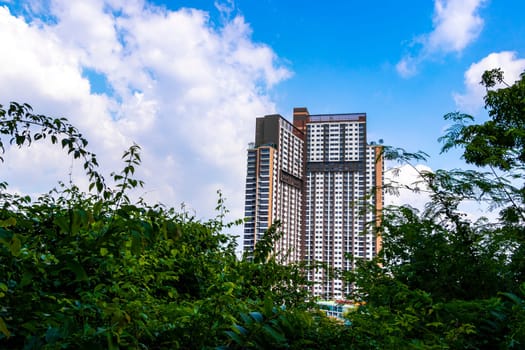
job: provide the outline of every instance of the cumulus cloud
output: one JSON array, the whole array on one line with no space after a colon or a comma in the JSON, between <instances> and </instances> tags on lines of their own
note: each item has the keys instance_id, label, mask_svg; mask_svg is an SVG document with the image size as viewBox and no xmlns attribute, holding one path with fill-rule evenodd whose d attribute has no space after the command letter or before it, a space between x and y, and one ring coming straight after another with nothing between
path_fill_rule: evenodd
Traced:
<instances>
[{"instance_id":1,"label":"cumulus cloud","mask_svg":"<svg viewBox=\"0 0 525 350\"><path fill-rule=\"evenodd\" d=\"M145 197L174 207L184 202L200 216L209 216L215 206L217 188L223 190L234 218L242 218L246 146L253 139L254 117L275 112L275 106L268 91L291 74L268 45L252 41L251 29L242 16L234 15L218 24L212 22L207 12L188 8L173 10L157 7L143 0L94 0L84 1L52 0L32 3L42 10L15 15L8 5L0 8L0 42L3 52L0 56L0 94L3 105L12 100L31 103L37 112L55 116L66 116L90 141L91 149L99 156L102 169L106 174L121 167L120 154L134 142L142 146L143 162L139 175L146 182ZM63 174L63 180L71 171L76 182L83 182L80 163L71 168L71 162L58 149L48 146L36 145L28 150L7 150L6 163L0 167L0 176L22 192L45 191L56 184L57 173ZM106 86L102 92L95 88L95 79L102 79ZM25 182L24 174L32 174L33 181Z\"/></svg>"},{"instance_id":2,"label":"cumulus cloud","mask_svg":"<svg viewBox=\"0 0 525 350\"><path fill-rule=\"evenodd\" d=\"M467 113L473 114L480 110L484 104L484 97L486 93L485 87L480 84L482 75L485 71L497 68L501 68L504 73L504 79L509 85L518 80L521 73L525 71L525 58L518 58L516 52L506 51L497 53L491 53L479 61L472 64L464 74L464 78L465 92L461 94L459 93L454 93L453 96L458 109ZM494 88L499 88L499 85Z\"/></svg>"},{"instance_id":3,"label":"cumulus cloud","mask_svg":"<svg viewBox=\"0 0 525 350\"><path fill-rule=\"evenodd\" d=\"M221 16L222 21L230 19L235 10L235 4L234 0L225 0L223 1L214 1L214 5L216 9L220 12Z\"/></svg>"},{"instance_id":4,"label":"cumulus cloud","mask_svg":"<svg viewBox=\"0 0 525 350\"><path fill-rule=\"evenodd\" d=\"M430 199L428 192L428 188L422 180L420 174L427 172L432 172L431 168L425 165L419 164L414 166L408 165L403 165L386 170L384 176L385 187L397 188L397 193L393 194L386 190L385 199L385 205L394 205L398 206L403 205L408 205L419 210L423 210L425 205Z\"/></svg>"},{"instance_id":5,"label":"cumulus cloud","mask_svg":"<svg viewBox=\"0 0 525 350\"><path fill-rule=\"evenodd\" d=\"M385 187L394 187L398 189L398 193L394 194L386 190L385 197L385 205L389 205L400 206L407 205L422 212L425 210L425 205L430 202L430 190L423 180L421 174L434 171L429 167L422 164L418 164L413 166L405 164L387 169L384 177ZM465 215L466 218L472 221L476 221L482 217L489 219L489 221L494 222L498 220L498 212L490 209L490 205L488 203L473 201L463 201L458 205L458 210Z\"/></svg>"},{"instance_id":6,"label":"cumulus cloud","mask_svg":"<svg viewBox=\"0 0 525 350\"><path fill-rule=\"evenodd\" d=\"M400 60L396 66L398 73L404 77L409 77L416 74L420 63L437 55L447 54L453 52L459 53L478 37L483 27L483 19L479 16L478 12L480 8L486 0L435 0L434 4L433 25L433 31L429 33L418 36L412 41L411 46L412 52L407 54Z\"/></svg>"}]
</instances>

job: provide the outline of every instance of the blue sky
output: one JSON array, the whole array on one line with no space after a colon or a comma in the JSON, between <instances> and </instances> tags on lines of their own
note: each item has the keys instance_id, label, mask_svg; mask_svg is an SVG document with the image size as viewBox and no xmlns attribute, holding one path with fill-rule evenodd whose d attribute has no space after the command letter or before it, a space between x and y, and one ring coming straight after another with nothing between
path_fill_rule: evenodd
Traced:
<instances>
[{"instance_id":1,"label":"blue sky","mask_svg":"<svg viewBox=\"0 0 525 350\"><path fill-rule=\"evenodd\" d=\"M396 64L408 53L418 54L419 45L412 43L417 37L433 32L434 2L430 1L336 1L320 7L318 2L306 2L305 6L282 5L277 1L261 1L256 9L249 8L242 10L254 28L254 37L270 44L280 56L290 61L294 76L276 87L276 100L281 111L288 115L293 105L307 105L312 113L325 113L350 111L367 112L369 117L369 132L377 138L383 138L387 144L403 146L411 150L423 149L436 156L436 140L440 135L445 124L442 118L443 114L458 109L452 94L465 92L463 75L470 65L493 52L516 51L517 57L525 58L525 22L521 15L525 9L525 3L521 1L500 2L494 1L479 2L476 12L482 22L479 35L458 51L446 52L439 50L431 54L417 66L417 73L407 78L401 76L395 68Z\"/></svg>"},{"instance_id":2,"label":"blue sky","mask_svg":"<svg viewBox=\"0 0 525 350\"><path fill-rule=\"evenodd\" d=\"M459 110L463 107L455 102L454 94L465 94L464 74L470 66L492 53L514 52L517 60L525 58L525 23L521 15L525 9L525 3L519 0L501 1L378 1L374 2L352 1L334 1L321 4L316 1L305 1L299 7L295 1L262 0L258 1L241 0L224 4L231 7L231 15L242 15L253 30L252 37L254 41L268 44L279 57L279 61L292 71L293 76L279 84L270 92L280 114L290 117L293 106L307 106L311 113L366 112L369 117L369 131L372 139L383 139L387 144L403 147L413 151L423 150L432 155L432 164L443 168L450 164L450 160L439 156L437 140L447 125L442 117L446 113ZM472 37L455 47L449 42L427 54L423 54L424 49L418 40L436 30L435 16L437 4L450 9L450 16L474 16L480 20L472 29ZM175 3L182 7L195 7L208 11L213 21L219 24L224 17L212 1L195 1L169 2L157 1L163 7ZM427 55L414 67L416 71L408 76L401 75L395 66L407 55ZM467 27L468 20L458 19L449 30L458 33L451 38L460 41L462 24ZM477 108L467 110L482 120L485 116L482 109Z\"/></svg>"},{"instance_id":3,"label":"blue sky","mask_svg":"<svg viewBox=\"0 0 525 350\"><path fill-rule=\"evenodd\" d=\"M5 104L13 100L31 103L38 113L67 117L84 132L107 173L121 169L120 154L135 141L142 146L144 162L139 175L147 184L138 195L176 207L182 202L199 216L212 216L218 188L223 191L234 219L242 216L246 146L253 138L256 117L277 112L289 118L294 107L307 107L312 114L358 112L367 112L369 138L412 151L423 150L432 156L427 166L434 169L461 166L456 153L440 157L437 139L448 126L442 117L447 111L464 110L483 120L483 90L478 83L484 69L502 67L511 83L525 68L525 2L521 0L329 1L239 0L235 1L57 0L0 1L0 103ZM72 175L81 186L87 185L79 164L72 163L53 147L41 144L28 150L7 150L6 161L0 169L0 176L10 183L12 190L31 194L43 192Z\"/></svg>"}]
</instances>

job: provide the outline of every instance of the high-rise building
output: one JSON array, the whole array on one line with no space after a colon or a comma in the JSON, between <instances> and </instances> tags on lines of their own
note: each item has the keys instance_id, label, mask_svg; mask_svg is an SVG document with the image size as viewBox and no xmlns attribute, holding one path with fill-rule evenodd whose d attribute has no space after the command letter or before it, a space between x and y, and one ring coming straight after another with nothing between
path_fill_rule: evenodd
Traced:
<instances>
[{"instance_id":1,"label":"high-rise building","mask_svg":"<svg viewBox=\"0 0 525 350\"><path fill-rule=\"evenodd\" d=\"M305 131L306 159L305 205L304 260L311 262L318 261L326 264L327 268L316 269L309 272L309 280L316 282L313 287L314 294L327 298L340 298L349 292L349 286L344 286L340 277L331 277L330 270L353 270L356 258L371 259L377 252L380 246L375 229L377 213L382 207L382 189L383 166L379 147L367 145L366 114L362 113L319 115L308 115L302 110L295 110L295 119L297 124L304 125Z\"/></svg>"},{"instance_id":2,"label":"high-rise building","mask_svg":"<svg viewBox=\"0 0 525 350\"><path fill-rule=\"evenodd\" d=\"M283 237L275 244L274 248L283 263L297 261L302 259L302 238L303 234L302 221L303 189L304 166L302 161L304 151L303 134L290 123L279 115L269 115L256 120L256 132L255 143L249 145L248 154L246 186L245 216L249 220L245 222L244 233L244 251L249 254L253 251L254 246L271 224L278 221L282 224L280 228L284 233Z\"/></svg>"},{"instance_id":3,"label":"high-rise building","mask_svg":"<svg viewBox=\"0 0 525 350\"><path fill-rule=\"evenodd\" d=\"M303 260L311 264L322 262L326 268L313 269L307 273L309 280L314 282L312 293L325 299L342 298L350 290L338 276L331 272L353 269L357 258L369 259L376 255L382 244L375 230L382 204L383 165L379 146L367 144L366 113L310 115L306 108L295 108L293 125L277 114L256 119L256 142L248 149L248 167L246 187L246 217L250 219L245 223L244 244L245 252L251 252L257 241L273 221L278 220L282 223L283 238L275 245L276 254L283 254L283 261L287 262Z\"/></svg>"}]
</instances>

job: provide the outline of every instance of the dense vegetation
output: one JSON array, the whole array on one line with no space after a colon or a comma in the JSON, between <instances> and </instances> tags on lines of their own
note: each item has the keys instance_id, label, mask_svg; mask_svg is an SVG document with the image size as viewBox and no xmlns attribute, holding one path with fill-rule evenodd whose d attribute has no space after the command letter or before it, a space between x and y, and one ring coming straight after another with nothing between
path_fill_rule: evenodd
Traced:
<instances>
[{"instance_id":1,"label":"dense vegetation","mask_svg":"<svg viewBox=\"0 0 525 350\"><path fill-rule=\"evenodd\" d=\"M133 176L140 163L140 149L136 144L123 154L123 172L110 174L116 186L111 189L97 169L96 156L87 150L87 142L77 130L66 121L33 114L29 106L13 103L6 109L0 106L0 150L5 141L22 147L46 140L61 146L74 157L82 161L90 182L90 193L81 192L75 185L63 185L36 199L9 193L4 182L0 194L0 349L198 349L203 348L246 349L519 349L525 348L525 189L523 182L525 159L525 74L519 81L503 89L487 90L486 105L490 119L483 124L474 124L472 117L457 112L445 116L454 123L442 139L444 151L459 146L466 162L478 166L478 170L435 171L421 174L424 185L420 189L429 191L431 200L422 213L408 206L385 209L379 233L383 238L383 252L373 261L359 261L359 269L344 276L356 287L350 298L363 302L347 315L348 323L331 320L316 310L306 290L302 264L281 266L272 255L272 242L280 236L277 225L268 231L249 261L235 257L235 239L226 233L235 223L224 223L226 208L219 192L217 217L205 222L162 205L150 205L141 200L133 203L128 196L129 190L143 184ZM483 219L471 222L457 207L465 200L486 202L501 214L496 223ZM385 157L405 163L421 160L425 154L385 147ZM483 83L488 89L503 81L502 71L494 70L483 75Z\"/></svg>"}]
</instances>

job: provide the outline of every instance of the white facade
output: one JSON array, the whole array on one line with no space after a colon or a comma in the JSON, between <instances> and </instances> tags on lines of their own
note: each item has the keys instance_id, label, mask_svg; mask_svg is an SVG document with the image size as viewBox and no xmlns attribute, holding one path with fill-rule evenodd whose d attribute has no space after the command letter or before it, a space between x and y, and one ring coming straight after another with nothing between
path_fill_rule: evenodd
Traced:
<instances>
[{"instance_id":1,"label":"white facade","mask_svg":"<svg viewBox=\"0 0 525 350\"><path fill-rule=\"evenodd\" d=\"M372 259L377 250L375 233L370 225L375 219L375 196L371 195L376 183L375 147L368 146L366 140L366 116L358 114L343 115L311 116L306 126L306 141L307 149L305 215L305 259L311 263L322 262L328 268L320 268L309 272L309 280L315 282L313 289L314 294L327 299L342 298L349 292L349 286L345 286L340 278L330 276L330 270L337 271L354 269L354 258Z\"/></svg>"}]
</instances>

